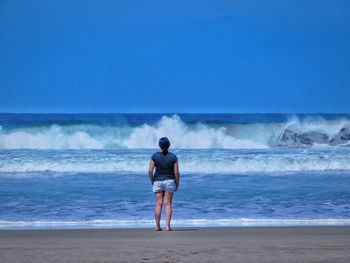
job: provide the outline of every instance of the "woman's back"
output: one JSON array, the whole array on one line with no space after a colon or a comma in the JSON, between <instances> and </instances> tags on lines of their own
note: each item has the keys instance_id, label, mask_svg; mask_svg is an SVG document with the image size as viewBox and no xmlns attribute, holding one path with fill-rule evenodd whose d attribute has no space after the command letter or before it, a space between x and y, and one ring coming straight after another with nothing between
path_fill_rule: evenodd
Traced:
<instances>
[{"instance_id":1,"label":"woman's back","mask_svg":"<svg viewBox=\"0 0 350 263\"><path fill-rule=\"evenodd\" d=\"M155 181L160 181L172 179L175 179L174 169L174 165L178 160L177 156L174 154L168 151L165 155L163 152L157 152L152 155L151 159L154 161L156 169L155 172L154 177Z\"/></svg>"}]
</instances>

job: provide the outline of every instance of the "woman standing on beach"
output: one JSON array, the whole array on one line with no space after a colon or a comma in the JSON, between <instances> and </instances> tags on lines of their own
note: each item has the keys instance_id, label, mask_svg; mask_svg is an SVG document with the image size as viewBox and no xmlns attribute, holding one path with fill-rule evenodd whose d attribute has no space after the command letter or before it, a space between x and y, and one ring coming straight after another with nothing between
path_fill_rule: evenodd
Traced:
<instances>
[{"instance_id":1,"label":"woman standing on beach","mask_svg":"<svg viewBox=\"0 0 350 263\"><path fill-rule=\"evenodd\" d=\"M170 145L170 141L166 137L162 137L159 141L159 146L161 151L154 153L151 158L148 171L149 177L153 186L153 191L155 194L156 200L155 215L156 231L161 231L160 222L161 214L162 210L163 202L164 201L166 208L166 230L171 231L170 223L172 214L172 203L173 193L178 190L180 178L179 173L178 159L176 155L168 151ZM155 174L153 172L155 167Z\"/></svg>"}]
</instances>

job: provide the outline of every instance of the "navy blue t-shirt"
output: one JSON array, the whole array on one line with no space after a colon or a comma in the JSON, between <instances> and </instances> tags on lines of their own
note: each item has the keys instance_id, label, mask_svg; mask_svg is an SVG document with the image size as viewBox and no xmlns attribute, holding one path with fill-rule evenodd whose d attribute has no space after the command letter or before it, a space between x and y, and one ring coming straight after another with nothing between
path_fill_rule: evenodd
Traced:
<instances>
[{"instance_id":1,"label":"navy blue t-shirt","mask_svg":"<svg viewBox=\"0 0 350 263\"><path fill-rule=\"evenodd\" d=\"M174 170L174 165L178 160L177 156L169 151L165 156L162 152L157 152L152 155L151 159L154 161L156 169L155 172L154 177L155 181L160 181L172 179L175 179Z\"/></svg>"}]
</instances>

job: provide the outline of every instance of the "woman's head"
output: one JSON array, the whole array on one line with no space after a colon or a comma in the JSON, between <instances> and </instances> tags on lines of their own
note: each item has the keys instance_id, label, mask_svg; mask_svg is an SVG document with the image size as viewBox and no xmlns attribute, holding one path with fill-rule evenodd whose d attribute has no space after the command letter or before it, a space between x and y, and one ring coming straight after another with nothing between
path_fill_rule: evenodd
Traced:
<instances>
[{"instance_id":1,"label":"woman's head","mask_svg":"<svg viewBox=\"0 0 350 263\"><path fill-rule=\"evenodd\" d=\"M162 152L166 154L168 151L169 145L170 147L170 142L168 138L167 137L163 137L159 139L159 146L162 151Z\"/></svg>"}]
</instances>

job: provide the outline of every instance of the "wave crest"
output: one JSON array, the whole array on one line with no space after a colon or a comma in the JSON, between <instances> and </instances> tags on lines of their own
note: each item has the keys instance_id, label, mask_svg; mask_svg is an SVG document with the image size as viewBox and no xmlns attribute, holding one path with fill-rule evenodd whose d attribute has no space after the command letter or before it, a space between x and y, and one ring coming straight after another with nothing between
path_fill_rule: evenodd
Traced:
<instances>
[{"instance_id":1,"label":"wave crest","mask_svg":"<svg viewBox=\"0 0 350 263\"><path fill-rule=\"evenodd\" d=\"M304 119L302 122L298 117L291 118L287 123L241 124L208 125L203 123L191 124L185 124L177 114L170 117L164 116L155 124L145 124L135 127L131 127L126 124L112 125L93 124L87 125L78 124L74 125L61 125L57 124L51 125L17 127L9 129L5 129L0 126L0 148L9 149L18 149L22 148L33 149L107 149L126 148L130 149L139 148L156 148L159 137L167 136L171 141L173 148L182 149L208 149L212 148L241 149L256 149L276 147L289 147L350 146L350 121L345 119L331 120L325 120L321 118Z\"/></svg>"},{"instance_id":2,"label":"wave crest","mask_svg":"<svg viewBox=\"0 0 350 263\"><path fill-rule=\"evenodd\" d=\"M179 116L175 115L171 117L162 116L160 122L153 126L151 126L146 124L141 127L138 127L133 130L131 134L123 143L124 146L128 148L154 148L158 143L158 138L165 136L171 138L172 146L173 148L186 149L196 149L219 148L226 148L230 149L235 148L267 148L268 146L264 144L247 139L240 138L236 138L232 135L229 135L226 127L211 127L200 123L191 126L187 125L181 120Z\"/></svg>"}]
</instances>

